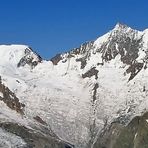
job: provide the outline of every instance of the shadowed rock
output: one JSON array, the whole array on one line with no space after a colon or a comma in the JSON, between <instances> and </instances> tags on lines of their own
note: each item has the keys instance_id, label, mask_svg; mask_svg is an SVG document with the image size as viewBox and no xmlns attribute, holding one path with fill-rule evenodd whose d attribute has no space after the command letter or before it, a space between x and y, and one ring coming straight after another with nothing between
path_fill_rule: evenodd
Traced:
<instances>
[{"instance_id":1,"label":"shadowed rock","mask_svg":"<svg viewBox=\"0 0 148 148\"><path fill-rule=\"evenodd\" d=\"M10 109L14 110L19 113L24 114L23 109L25 106L25 105L19 102L19 100L12 91L10 91L8 87L6 87L3 83L2 85L1 78L0 76L0 91L3 95L4 96L0 96L0 100L4 102Z\"/></svg>"},{"instance_id":2,"label":"shadowed rock","mask_svg":"<svg viewBox=\"0 0 148 148\"><path fill-rule=\"evenodd\" d=\"M60 60L62 60L61 54L57 54L56 56L50 59L54 65L57 65Z\"/></svg>"},{"instance_id":3,"label":"shadowed rock","mask_svg":"<svg viewBox=\"0 0 148 148\"><path fill-rule=\"evenodd\" d=\"M147 121L148 117L148 113L145 113L145 114L141 116L137 116L133 118L131 122L126 126L122 125L117 122L112 123L109 127L105 129L99 137L93 148L147 148L148 146L148 123Z\"/></svg>"},{"instance_id":4,"label":"shadowed rock","mask_svg":"<svg viewBox=\"0 0 148 148\"><path fill-rule=\"evenodd\" d=\"M87 78L85 77L92 78L90 77L95 76L95 79L99 78L98 77L98 70L96 70L96 67L94 67L92 68L86 72L87 73L82 74L82 78Z\"/></svg>"},{"instance_id":5,"label":"shadowed rock","mask_svg":"<svg viewBox=\"0 0 148 148\"><path fill-rule=\"evenodd\" d=\"M29 129L23 126L19 125L15 123L9 123L11 122L3 123L5 122L1 123L0 122L0 127L10 133L12 133L22 138L26 143L26 145L22 148L73 148L73 146L61 140L56 138L57 137L52 137L48 135L44 135L44 134L38 131L35 131L31 129ZM19 146L17 147L19 148Z\"/></svg>"}]
</instances>

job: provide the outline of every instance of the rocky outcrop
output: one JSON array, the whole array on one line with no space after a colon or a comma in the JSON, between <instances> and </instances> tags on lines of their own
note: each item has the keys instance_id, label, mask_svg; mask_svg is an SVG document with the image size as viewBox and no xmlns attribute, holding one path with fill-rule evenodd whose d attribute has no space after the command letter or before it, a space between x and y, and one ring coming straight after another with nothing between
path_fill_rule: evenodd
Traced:
<instances>
[{"instance_id":1,"label":"rocky outcrop","mask_svg":"<svg viewBox=\"0 0 148 148\"><path fill-rule=\"evenodd\" d=\"M41 117L37 116L35 116L34 119L38 122L44 125L46 125L48 124L44 121L43 120Z\"/></svg>"},{"instance_id":2,"label":"rocky outcrop","mask_svg":"<svg viewBox=\"0 0 148 148\"><path fill-rule=\"evenodd\" d=\"M30 48L26 48L24 52L24 56L22 57L17 65L17 67L25 66L26 64L30 66L32 68L36 66L36 65L42 61L42 58L37 54L31 51L33 50Z\"/></svg>"},{"instance_id":3,"label":"rocky outcrop","mask_svg":"<svg viewBox=\"0 0 148 148\"><path fill-rule=\"evenodd\" d=\"M87 73L82 74L82 78L87 78L85 77L92 78L90 77L95 76L95 79L99 78L98 77L98 73L99 71L95 68L97 67L94 67L92 68L86 72Z\"/></svg>"},{"instance_id":4,"label":"rocky outcrop","mask_svg":"<svg viewBox=\"0 0 148 148\"><path fill-rule=\"evenodd\" d=\"M71 50L70 51L63 54L58 54L49 60L52 61L53 64L56 65L60 62L58 61L64 60L61 62L65 63L67 60L68 59L74 57L78 55L82 55L82 58L78 58L77 57L76 62L81 62L81 69L85 68L86 64L87 64L87 60L90 56L90 52L92 48L93 50L94 46L94 41L89 41L91 42L87 42L83 44L78 48L75 48Z\"/></svg>"},{"instance_id":5,"label":"rocky outcrop","mask_svg":"<svg viewBox=\"0 0 148 148\"><path fill-rule=\"evenodd\" d=\"M89 41L91 42L87 42L83 44L78 48L76 48L72 49L69 53L71 54L78 55L86 55L86 52L88 54L90 50L94 48L94 41Z\"/></svg>"},{"instance_id":6,"label":"rocky outcrop","mask_svg":"<svg viewBox=\"0 0 148 148\"><path fill-rule=\"evenodd\" d=\"M0 123L0 128L4 129L5 130L9 133L12 133L20 137L24 140L26 144L23 148L73 148L73 146L61 140L56 138L57 137L51 137L50 135L46 135L40 132L34 131L33 129L29 129L23 126L19 125L15 123L6 122L8 123L2 122L4 123ZM20 147L18 144L18 148Z\"/></svg>"},{"instance_id":7,"label":"rocky outcrop","mask_svg":"<svg viewBox=\"0 0 148 148\"><path fill-rule=\"evenodd\" d=\"M19 100L13 92L8 89L10 88L6 87L3 83L2 85L1 78L0 76L0 93L3 95L0 96L0 100L4 102L9 108L16 111L17 112L21 114L24 114L23 109L25 106L25 105L19 102Z\"/></svg>"},{"instance_id":8,"label":"rocky outcrop","mask_svg":"<svg viewBox=\"0 0 148 148\"><path fill-rule=\"evenodd\" d=\"M57 65L60 60L62 60L61 54L57 54L56 56L50 59L50 62L51 60L53 64L56 65Z\"/></svg>"},{"instance_id":9,"label":"rocky outcrop","mask_svg":"<svg viewBox=\"0 0 148 148\"><path fill-rule=\"evenodd\" d=\"M94 86L93 91L93 101L94 103L97 98L96 97L98 87L99 89L99 84L97 82Z\"/></svg>"},{"instance_id":10,"label":"rocky outcrop","mask_svg":"<svg viewBox=\"0 0 148 148\"><path fill-rule=\"evenodd\" d=\"M112 123L107 129L102 132L99 137L97 141L94 146L94 148L147 148L148 144L147 137L148 139L148 114L147 111L144 115L140 116L138 116L132 119L130 123L126 126L123 125L117 122Z\"/></svg>"},{"instance_id":11,"label":"rocky outcrop","mask_svg":"<svg viewBox=\"0 0 148 148\"><path fill-rule=\"evenodd\" d=\"M135 62L129 66L129 68L125 71L128 73L130 73L129 81L133 79L140 71L143 67L144 64L142 63Z\"/></svg>"},{"instance_id":12,"label":"rocky outcrop","mask_svg":"<svg viewBox=\"0 0 148 148\"><path fill-rule=\"evenodd\" d=\"M118 24L116 28L111 32L109 37L107 41L101 45L101 47L97 49L97 52L101 52L103 61L107 62L113 59L118 55L122 56L121 57L121 61L126 64L129 65L129 70L128 68L127 73L130 73L130 76L129 81L133 79L138 73L142 68L144 63L140 63L137 61L136 60L138 57L138 53L141 48L142 48L143 44L143 36L139 37L137 37L138 33L138 31L132 29L126 26L127 25Z\"/></svg>"}]
</instances>

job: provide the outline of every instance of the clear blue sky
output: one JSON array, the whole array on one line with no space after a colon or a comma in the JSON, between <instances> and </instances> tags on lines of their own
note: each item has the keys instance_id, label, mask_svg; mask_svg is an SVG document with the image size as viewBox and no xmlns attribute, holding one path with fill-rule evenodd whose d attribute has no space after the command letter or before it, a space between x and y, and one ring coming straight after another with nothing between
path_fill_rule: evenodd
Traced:
<instances>
[{"instance_id":1,"label":"clear blue sky","mask_svg":"<svg viewBox=\"0 0 148 148\"><path fill-rule=\"evenodd\" d=\"M148 27L148 0L0 0L0 44L26 44L30 46L41 55L44 59L49 59L57 53L58 53L70 50L70 49L78 46L82 43L86 41L93 40L99 36L109 31L118 22L126 24L136 29L142 30Z\"/></svg>"}]
</instances>

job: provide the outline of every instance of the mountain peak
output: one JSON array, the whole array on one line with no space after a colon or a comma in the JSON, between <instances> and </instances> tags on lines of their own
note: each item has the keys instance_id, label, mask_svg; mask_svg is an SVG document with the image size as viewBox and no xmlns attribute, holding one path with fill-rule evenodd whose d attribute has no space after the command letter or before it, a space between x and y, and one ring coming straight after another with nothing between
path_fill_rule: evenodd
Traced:
<instances>
[{"instance_id":1,"label":"mountain peak","mask_svg":"<svg viewBox=\"0 0 148 148\"><path fill-rule=\"evenodd\" d=\"M11 66L13 65L14 67L19 66L17 67L23 66L27 64L29 65L33 63L35 64L33 65L37 65L37 63L41 61L41 57L35 53L33 52L31 48L25 45L0 45L0 63L4 65L8 65L8 62Z\"/></svg>"},{"instance_id":2,"label":"mountain peak","mask_svg":"<svg viewBox=\"0 0 148 148\"><path fill-rule=\"evenodd\" d=\"M118 22L115 26L113 30L121 30L129 28L131 28L125 24L121 23Z\"/></svg>"}]
</instances>

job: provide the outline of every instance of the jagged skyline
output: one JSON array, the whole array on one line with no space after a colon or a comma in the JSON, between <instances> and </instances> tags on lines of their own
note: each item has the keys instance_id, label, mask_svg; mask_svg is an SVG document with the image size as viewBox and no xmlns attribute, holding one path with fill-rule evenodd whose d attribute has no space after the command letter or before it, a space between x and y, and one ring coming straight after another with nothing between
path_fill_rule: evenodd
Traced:
<instances>
[{"instance_id":1,"label":"jagged skyline","mask_svg":"<svg viewBox=\"0 0 148 148\"><path fill-rule=\"evenodd\" d=\"M0 115L0 144L4 147L21 147L21 145L28 147L35 143L35 148L45 148L45 145L51 148L100 148L104 147L123 148L128 147L132 148L137 147L143 148L148 145L146 140L140 139L147 139L148 120L148 102L147 98L148 94L148 85L147 81L148 73L148 29L141 31L135 30L125 25L117 24L113 29L94 41L88 42L66 53L57 56L50 61L44 60L27 46L23 45L0 45ZM56 141L62 139L61 144ZM9 132L6 137L5 130Z\"/></svg>"},{"instance_id":2,"label":"jagged skyline","mask_svg":"<svg viewBox=\"0 0 148 148\"><path fill-rule=\"evenodd\" d=\"M94 40L98 37L102 35L113 28L117 22L120 22L126 24L131 27L138 30L145 30L148 26L147 22L148 22L146 14L147 12L147 1L145 0L137 1L133 0L129 0L119 1L115 0L107 1L108 0L102 1L94 0L93 2L89 0L80 0L82 1L74 0L69 1L67 0L61 1L61 2L57 0L53 1L42 0L34 1L36 2L27 0L22 2L18 0L10 1L6 0L1 2L0 9L1 26L0 29L1 36L0 40L0 44L25 44L30 46L40 54L44 58L48 59L52 57L57 53L59 53L70 50L72 48L77 47L82 43L87 41Z\"/></svg>"}]
</instances>

